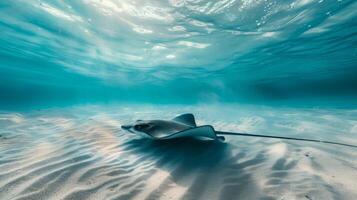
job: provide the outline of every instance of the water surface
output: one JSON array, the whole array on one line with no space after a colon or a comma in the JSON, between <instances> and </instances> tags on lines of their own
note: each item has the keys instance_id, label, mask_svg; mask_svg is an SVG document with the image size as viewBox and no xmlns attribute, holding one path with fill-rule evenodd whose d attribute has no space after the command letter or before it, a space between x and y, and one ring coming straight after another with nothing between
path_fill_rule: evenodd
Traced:
<instances>
[{"instance_id":1,"label":"water surface","mask_svg":"<svg viewBox=\"0 0 357 200\"><path fill-rule=\"evenodd\" d=\"M188 1L178 0L126 1L104 0L82 0L78 1L62 0L49 1L39 0L2 0L0 4L0 69L1 77L0 81L1 105L6 105L30 103L34 104L73 103L106 101L164 103L238 102L261 103L287 102L286 104L314 105L327 104L356 106L357 84L357 34L356 17L357 2L353 0L306 0L292 1L260 0Z\"/></svg>"}]
</instances>

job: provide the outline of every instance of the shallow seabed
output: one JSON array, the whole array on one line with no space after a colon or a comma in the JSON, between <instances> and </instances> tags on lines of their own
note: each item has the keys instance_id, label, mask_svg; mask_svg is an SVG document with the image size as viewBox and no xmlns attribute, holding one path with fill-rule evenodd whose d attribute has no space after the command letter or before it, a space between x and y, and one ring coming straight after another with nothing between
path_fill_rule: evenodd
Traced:
<instances>
[{"instance_id":1,"label":"shallow seabed","mask_svg":"<svg viewBox=\"0 0 357 200\"><path fill-rule=\"evenodd\" d=\"M117 105L105 106L90 106L55 108L21 112L1 112L0 117L0 199L182 199L352 199L357 199L357 159L357 152L355 148L344 147L326 144L258 138L250 138L227 135L225 143L189 139L161 142L147 140L121 130L120 125L137 119L170 118L185 112L195 113L198 125L211 124L218 130L234 131L322 139L357 144L357 110L331 109L303 109L229 105L188 107L184 106Z\"/></svg>"}]
</instances>

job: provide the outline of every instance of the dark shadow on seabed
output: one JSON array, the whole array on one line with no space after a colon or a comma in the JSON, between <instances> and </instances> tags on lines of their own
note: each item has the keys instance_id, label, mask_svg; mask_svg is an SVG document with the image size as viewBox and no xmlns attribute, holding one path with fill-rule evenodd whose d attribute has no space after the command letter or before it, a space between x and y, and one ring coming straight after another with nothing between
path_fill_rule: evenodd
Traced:
<instances>
[{"instance_id":1,"label":"dark shadow on seabed","mask_svg":"<svg viewBox=\"0 0 357 200\"><path fill-rule=\"evenodd\" d=\"M174 140L156 141L148 139L137 139L129 141L123 145L126 150L142 155L147 159L154 160L155 167L166 171L170 173L170 180L178 184L188 188L182 199L205 199L210 196L217 196L217 198L228 200L243 197L259 198L260 192L251 176L252 174L245 169L261 164L265 159L265 155L261 152L256 155L252 158L248 159L243 149L234 155L230 144L212 141L203 141L195 139L183 138ZM147 199L155 199L165 191L165 187L161 186L151 193ZM135 193L130 196L126 196L126 198L135 197Z\"/></svg>"}]
</instances>

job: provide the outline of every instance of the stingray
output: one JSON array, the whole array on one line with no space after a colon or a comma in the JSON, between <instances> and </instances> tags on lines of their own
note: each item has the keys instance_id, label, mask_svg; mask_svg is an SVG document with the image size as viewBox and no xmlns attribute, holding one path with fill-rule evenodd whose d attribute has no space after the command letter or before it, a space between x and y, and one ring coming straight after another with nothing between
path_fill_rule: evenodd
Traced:
<instances>
[{"instance_id":1,"label":"stingray","mask_svg":"<svg viewBox=\"0 0 357 200\"><path fill-rule=\"evenodd\" d=\"M215 130L213 126L207 125L197 126L194 115L189 113L178 116L170 120L137 120L134 124L122 125L121 128L127 131L155 140L170 140L180 138L184 138L191 137L195 138L213 140L223 142L226 138L222 135L234 135L239 136L258 137L279 139L294 140L311 142L315 142L339 145L353 147L357 147L357 145L354 145L336 142L322 140L290 137L280 136L266 135L243 133L233 132L219 131Z\"/></svg>"}]
</instances>

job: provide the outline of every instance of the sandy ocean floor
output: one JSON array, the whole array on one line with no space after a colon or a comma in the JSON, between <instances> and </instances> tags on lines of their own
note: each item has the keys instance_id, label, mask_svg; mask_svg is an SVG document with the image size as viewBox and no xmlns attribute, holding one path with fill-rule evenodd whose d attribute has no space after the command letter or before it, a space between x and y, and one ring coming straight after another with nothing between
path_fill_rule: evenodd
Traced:
<instances>
[{"instance_id":1,"label":"sandy ocean floor","mask_svg":"<svg viewBox=\"0 0 357 200\"><path fill-rule=\"evenodd\" d=\"M300 199L348 199L357 200L357 149L332 145L306 142L288 141L274 139L227 136L225 143L184 139L175 141L157 142L141 138L121 130L120 125L137 119L172 118L176 115L187 112L195 113L198 125L211 124L218 130L231 131L322 139L357 144L357 110L346 110L306 109L230 106L203 106L195 107L173 106L83 106L21 112L0 112L0 199L121 199L125 200L132 199L220 199L224 200L237 199L283 199L287 200Z\"/></svg>"}]
</instances>

